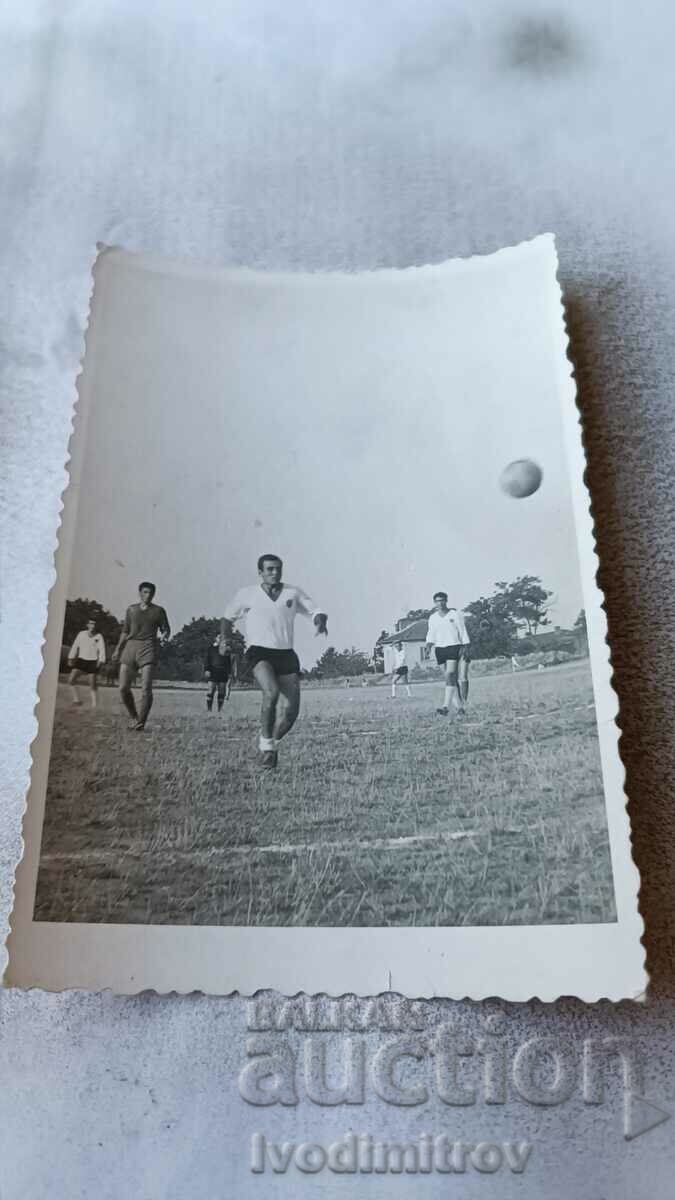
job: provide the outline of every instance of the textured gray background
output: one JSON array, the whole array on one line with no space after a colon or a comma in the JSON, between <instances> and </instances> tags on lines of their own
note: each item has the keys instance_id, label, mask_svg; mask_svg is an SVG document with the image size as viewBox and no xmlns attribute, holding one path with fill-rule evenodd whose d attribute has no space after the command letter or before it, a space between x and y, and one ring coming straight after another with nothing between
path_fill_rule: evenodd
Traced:
<instances>
[{"instance_id":1,"label":"textured gray background","mask_svg":"<svg viewBox=\"0 0 675 1200\"><path fill-rule=\"evenodd\" d=\"M530 1036L544 1024L570 1039L629 1029L645 1055L647 1096L675 1111L673 968L673 652L675 648L673 320L675 305L673 5L656 0L644 9L605 0L548 5L530 0L306 3L253 0L193 6L168 2L14 3L0 18L2 221L0 316L4 456L2 488L2 796L0 906L8 919L34 720L32 712L73 396L89 288L88 265L97 240L219 263L291 268L404 266L490 250L552 228L557 234L584 425L621 720L652 991L648 1005L586 1008L573 1000L509 1009L511 1038ZM585 1108L576 1096L559 1108L525 1110L515 1099L501 1109L396 1110L376 1101L350 1117L303 1102L296 1109L254 1110L240 1101L235 1084L245 1047L241 1002L218 999L34 994L3 994L1 1192L4 1200L126 1195L187 1200L312 1192L327 1195L446 1194L448 1187L472 1195L667 1197L673 1195L673 1123L624 1142L616 1107ZM245 1142L254 1128L278 1138L336 1136L355 1123L382 1138L424 1128L478 1141L496 1131L530 1137L536 1148L524 1177L372 1178L249 1175ZM479 1017L470 1004L448 1004L456 1018L475 1027Z\"/></svg>"}]
</instances>

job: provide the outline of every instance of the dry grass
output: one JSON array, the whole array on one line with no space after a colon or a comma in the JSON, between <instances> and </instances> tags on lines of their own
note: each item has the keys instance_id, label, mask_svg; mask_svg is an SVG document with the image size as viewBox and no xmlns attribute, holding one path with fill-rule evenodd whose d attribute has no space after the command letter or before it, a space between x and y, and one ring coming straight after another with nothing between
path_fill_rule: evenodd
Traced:
<instances>
[{"instance_id":1,"label":"dry grass","mask_svg":"<svg viewBox=\"0 0 675 1200\"><path fill-rule=\"evenodd\" d=\"M441 692L439 684L414 686L412 699L391 700L386 688L305 691L300 721L282 747L278 772L262 775L256 765L257 693L235 692L222 717L205 713L203 693L161 692L145 735L128 733L113 691L102 690L99 711L69 709L66 694L59 695L35 915L38 920L173 924L338 925L474 925L604 922L616 919L596 728L588 668L586 663L542 673L474 680L469 720L451 724L434 714ZM447 834L463 832L470 836L450 842Z\"/></svg>"}]
</instances>

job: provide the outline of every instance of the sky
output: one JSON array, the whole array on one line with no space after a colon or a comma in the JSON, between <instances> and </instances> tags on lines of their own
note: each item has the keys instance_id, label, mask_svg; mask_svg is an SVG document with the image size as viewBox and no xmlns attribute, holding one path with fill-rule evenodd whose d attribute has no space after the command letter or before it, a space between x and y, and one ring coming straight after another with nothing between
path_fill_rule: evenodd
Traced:
<instances>
[{"instance_id":1,"label":"sky","mask_svg":"<svg viewBox=\"0 0 675 1200\"><path fill-rule=\"evenodd\" d=\"M443 589L458 608L493 590L495 582L531 573L555 594L551 623L569 627L583 606L561 406L571 402L565 384L570 369L560 350L561 309L551 239L541 238L515 249L431 267L353 275L289 275L213 270L107 250L98 261L77 428L85 444L67 594L95 599L119 616L136 599L139 580L152 579L175 632L195 615L218 616L237 587L257 581L257 555L270 551L284 558L284 580L303 587L329 615L329 643L314 638L311 625L298 618L295 644L306 667L330 644L371 650L379 633L412 608L431 607L433 591ZM517 501L500 491L498 479L507 462L530 457L543 467L543 485L533 497Z\"/></svg>"}]
</instances>

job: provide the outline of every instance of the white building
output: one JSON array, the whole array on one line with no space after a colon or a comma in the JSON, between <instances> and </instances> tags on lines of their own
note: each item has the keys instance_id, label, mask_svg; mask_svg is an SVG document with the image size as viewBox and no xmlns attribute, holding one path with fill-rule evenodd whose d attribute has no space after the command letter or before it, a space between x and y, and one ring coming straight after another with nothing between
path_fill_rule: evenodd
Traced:
<instances>
[{"instance_id":1,"label":"white building","mask_svg":"<svg viewBox=\"0 0 675 1200\"><path fill-rule=\"evenodd\" d=\"M428 620L424 618L412 622L406 626L405 621L398 621L396 632L389 637L382 643L384 656L384 674L390 674L395 668L395 653L398 643L402 643L405 653L405 663L411 671L415 666L423 667L431 661L432 646L426 642Z\"/></svg>"}]
</instances>

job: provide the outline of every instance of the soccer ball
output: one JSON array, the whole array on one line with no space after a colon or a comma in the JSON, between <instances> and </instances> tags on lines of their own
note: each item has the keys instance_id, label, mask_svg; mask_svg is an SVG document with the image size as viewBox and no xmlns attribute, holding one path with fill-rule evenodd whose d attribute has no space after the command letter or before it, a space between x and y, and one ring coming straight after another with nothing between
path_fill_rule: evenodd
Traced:
<instances>
[{"instance_id":1,"label":"soccer ball","mask_svg":"<svg viewBox=\"0 0 675 1200\"><path fill-rule=\"evenodd\" d=\"M512 462L505 467L500 476L500 487L507 494L514 498L525 498L530 496L540 488L543 477L543 472L539 465L531 459L520 459Z\"/></svg>"}]
</instances>

